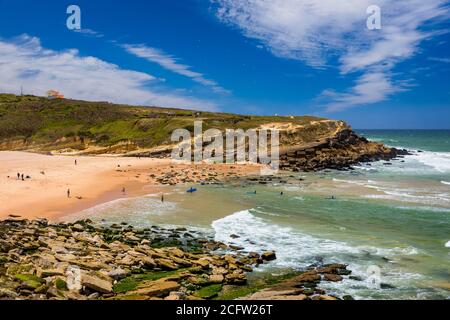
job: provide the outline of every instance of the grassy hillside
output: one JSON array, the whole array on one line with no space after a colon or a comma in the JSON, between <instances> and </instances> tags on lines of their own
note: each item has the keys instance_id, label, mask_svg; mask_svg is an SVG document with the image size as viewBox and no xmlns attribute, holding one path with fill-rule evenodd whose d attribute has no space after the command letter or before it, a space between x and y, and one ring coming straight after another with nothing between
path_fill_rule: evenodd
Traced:
<instances>
[{"instance_id":1,"label":"grassy hillside","mask_svg":"<svg viewBox=\"0 0 450 320\"><path fill-rule=\"evenodd\" d=\"M198 112L190 110L173 109L153 107L140 107L112 104L105 102L90 102L64 99L50 100L42 97L30 96L18 96L7 94L0 94L0 148L4 150L9 149L29 149L36 148L42 151L59 150L63 149L84 150L89 146L108 147L120 144L131 144L135 149L156 147L161 145L170 144L170 137L173 130L179 128L184 128L193 131L193 121L204 120L203 130L210 128L240 128L244 129L255 128L268 123L289 123L295 126L303 126L302 135L305 141L314 140L321 129L326 136L328 130L333 130L326 125L322 128L308 125L324 120L319 118L306 116L300 117L262 117L220 113Z\"/></svg>"}]
</instances>

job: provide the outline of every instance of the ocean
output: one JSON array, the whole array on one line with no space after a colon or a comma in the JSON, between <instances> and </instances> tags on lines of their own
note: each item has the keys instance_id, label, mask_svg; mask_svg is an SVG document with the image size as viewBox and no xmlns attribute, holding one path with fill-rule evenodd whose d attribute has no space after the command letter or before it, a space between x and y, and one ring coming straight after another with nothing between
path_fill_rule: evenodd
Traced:
<instances>
[{"instance_id":1,"label":"ocean","mask_svg":"<svg viewBox=\"0 0 450 320\"><path fill-rule=\"evenodd\" d=\"M338 262L348 264L353 276L338 283L320 283L331 294L341 295L349 294L358 299L450 299L450 130L358 130L360 134L371 140L410 150L414 154L395 161L363 164L350 171L339 171L329 170L318 173L285 174L289 184L253 185L238 182L224 185L196 186L199 191L191 195L185 192L190 186L166 187L165 202L161 203L158 195L118 200L89 209L72 216L73 219L87 218L108 223L125 221L137 226L159 225L172 226L187 226L213 235L217 240L242 246L248 251L276 250L277 260L256 269L255 273L280 274L294 270L302 270L313 264ZM239 238L230 238L235 233Z\"/></svg>"}]
</instances>

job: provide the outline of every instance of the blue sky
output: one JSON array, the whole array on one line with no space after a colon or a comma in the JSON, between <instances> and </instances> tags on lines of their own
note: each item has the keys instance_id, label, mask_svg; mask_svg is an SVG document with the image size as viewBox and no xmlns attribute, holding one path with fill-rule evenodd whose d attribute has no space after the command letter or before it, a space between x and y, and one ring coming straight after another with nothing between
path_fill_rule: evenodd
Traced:
<instances>
[{"instance_id":1,"label":"blue sky","mask_svg":"<svg viewBox=\"0 0 450 320\"><path fill-rule=\"evenodd\" d=\"M308 114L346 120L355 128L450 128L450 43L449 2L441 0L377 0L321 0L288 0L256 1L236 0L86 1L42 1L0 0L0 92L19 92L22 85L26 93L42 95L49 89L60 89L67 97L144 105L155 105L252 114L304 115ZM81 8L81 30L77 33L66 28L66 8L75 3ZM367 6L377 4L381 8L382 27L379 31L366 28Z\"/></svg>"}]
</instances>

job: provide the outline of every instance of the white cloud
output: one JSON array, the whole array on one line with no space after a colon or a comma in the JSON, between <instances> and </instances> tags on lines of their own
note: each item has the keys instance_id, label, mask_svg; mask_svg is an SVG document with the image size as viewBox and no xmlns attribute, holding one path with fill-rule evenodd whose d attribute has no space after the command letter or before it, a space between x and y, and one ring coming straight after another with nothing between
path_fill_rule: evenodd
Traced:
<instances>
[{"instance_id":1,"label":"white cloud","mask_svg":"<svg viewBox=\"0 0 450 320\"><path fill-rule=\"evenodd\" d=\"M156 89L157 79L151 75L145 73L122 69L118 66L90 56L81 56L78 51L74 49L62 51L56 51L43 48L38 38L23 35L13 40L6 40L0 39L0 92L18 92L22 85L26 94L44 95L48 89L57 89L70 98L89 100L97 100L139 105L152 105L170 107L189 108L201 110L217 110L217 105L211 102L184 95L180 95Z\"/></svg>"},{"instance_id":2,"label":"white cloud","mask_svg":"<svg viewBox=\"0 0 450 320\"><path fill-rule=\"evenodd\" d=\"M191 70L191 67L187 65L178 62L178 59L166 53L159 49L142 45L137 45L125 44L121 46L128 52L136 56L158 64L162 67L173 72L186 77L190 78L194 81L203 85L210 87L216 92L228 95L229 91L221 87L216 81L208 79L202 74Z\"/></svg>"},{"instance_id":3,"label":"white cloud","mask_svg":"<svg viewBox=\"0 0 450 320\"><path fill-rule=\"evenodd\" d=\"M77 30L79 29L77 29L73 30L73 31L84 35L90 37L99 38L103 38L104 36L104 34L100 32L91 29L85 28Z\"/></svg>"},{"instance_id":4,"label":"white cloud","mask_svg":"<svg viewBox=\"0 0 450 320\"><path fill-rule=\"evenodd\" d=\"M325 90L321 95L321 99L326 100L326 110L329 112L337 112L348 108L349 106L362 105L385 101L391 94L405 90L406 85L397 85L393 83L389 75L383 72L372 72L363 75L357 80L355 85L348 92L342 93L338 93L331 90Z\"/></svg>"},{"instance_id":5,"label":"white cloud","mask_svg":"<svg viewBox=\"0 0 450 320\"><path fill-rule=\"evenodd\" d=\"M439 33L423 31L425 25L433 22L442 21L449 17L448 7L445 0L376 0L348 0L344 1L324 0L211 0L217 7L216 15L220 20L241 30L245 36L256 39L276 56L299 60L315 68L324 68L337 59L340 72L344 75L356 72L363 74L356 80L354 87L341 94L334 94L336 106L331 101L328 110L340 110L358 105L374 103L387 99L389 95L404 89L392 80L391 71L396 64L416 54L422 41ZM381 7L382 30L368 30L366 26L367 15L366 10L373 3ZM371 88L383 92L372 93ZM382 80L377 86L375 80Z\"/></svg>"},{"instance_id":6,"label":"white cloud","mask_svg":"<svg viewBox=\"0 0 450 320\"><path fill-rule=\"evenodd\" d=\"M450 63L450 58L446 58L434 57L429 57L428 60L442 63Z\"/></svg>"}]
</instances>

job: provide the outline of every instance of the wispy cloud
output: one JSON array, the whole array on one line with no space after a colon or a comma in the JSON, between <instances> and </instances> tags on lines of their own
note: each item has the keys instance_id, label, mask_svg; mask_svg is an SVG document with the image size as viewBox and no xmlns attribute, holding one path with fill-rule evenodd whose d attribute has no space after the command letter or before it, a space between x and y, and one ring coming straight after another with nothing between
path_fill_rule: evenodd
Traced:
<instances>
[{"instance_id":1,"label":"wispy cloud","mask_svg":"<svg viewBox=\"0 0 450 320\"><path fill-rule=\"evenodd\" d=\"M408 86L406 83L398 84L394 83L389 75L384 72L372 72L363 75L357 79L356 84L346 92L336 92L330 89L324 90L320 96L320 99L325 102L328 112L335 112L344 110L351 106L362 105L380 102L387 100L390 95L399 92L405 91Z\"/></svg>"},{"instance_id":2,"label":"wispy cloud","mask_svg":"<svg viewBox=\"0 0 450 320\"><path fill-rule=\"evenodd\" d=\"M433 57L429 57L428 60L442 63L450 63L450 58Z\"/></svg>"},{"instance_id":3,"label":"wispy cloud","mask_svg":"<svg viewBox=\"0 0 450 320\"><path fill-rule=\"evenodd\" d=\"M382 9L382 30L367 30L366 25L366 9L373 4L373 0L348 0L344 1L326 0L273 0L269 1L241 0L211 0L216 7L216 15L222 21L241 30L245 36L256 40L278 57L299 60L314 68L326 68L337 60L339 69L342 75L354 74L359 75L353 87L342 93L337 93L332 90L326 90L325 94L333 91L334 95L325 95L329 102L325 107L330 111L336 111L364 104L376 103L387 99L392 94L406 89L402 82L393 80L392 70L398 63L411 57L418 52L421 42L439 34L439 32L424 31L426 25L443 21L450 16L446 0L377 0L376 4ZM379 90L375 94L372 90Z\"/></svg>"},{"instance_id":4,"label":"wispy cloud","mask_svg":"<svg viewBox=\"0 0 450 320\"><path fill-rule=\"evenodd\" d=\"M183 76L190 78L194 81L205 86L211 87L215 92L223 94L229 94L230 92L219 85L216 81L208 79L202 74L198 72L193 71L191 66L186 65L179 62L179 59L171 55L170 55L159 49L143 45L125 44L121 46L128 52L136 56L158 64L162 67L170 71Z\"/></svg>"},{"instance_id":5,"label":"wispy cloud","mask_svg":"<svg viewBox=\"0 0 450 320\"><path fill-rule=\"evenodd\" d=\"M104 34L100 32L90 29L86 28L82 28L84 29L74 30L73 31L84 35L90 37L99 38L103 38L104 36Z\"/></svg>"},{"instance_id":6,"label":"wispy cloud","mask_svg":"<svg viewBox=\"0 0 450 320\"><path fill-rule=\"evenodd\" d=\"M127 104L152 105L171 107L190 108L201 110L217 110L217 104L189 96L175 93L160 89L156 78L148 74L125 69L92 56L81 56L78 51L74 49L61 51L50 50L42 47L39 38L23 35L12 40L5 40L0 38L0 64L2 72L0 74L0 92L18 92L20 85L24 87L25 92L37 95L43 95L48 89L58 89L68 97L79 99L108 101Z\"/></svg>"}]
</instances>

